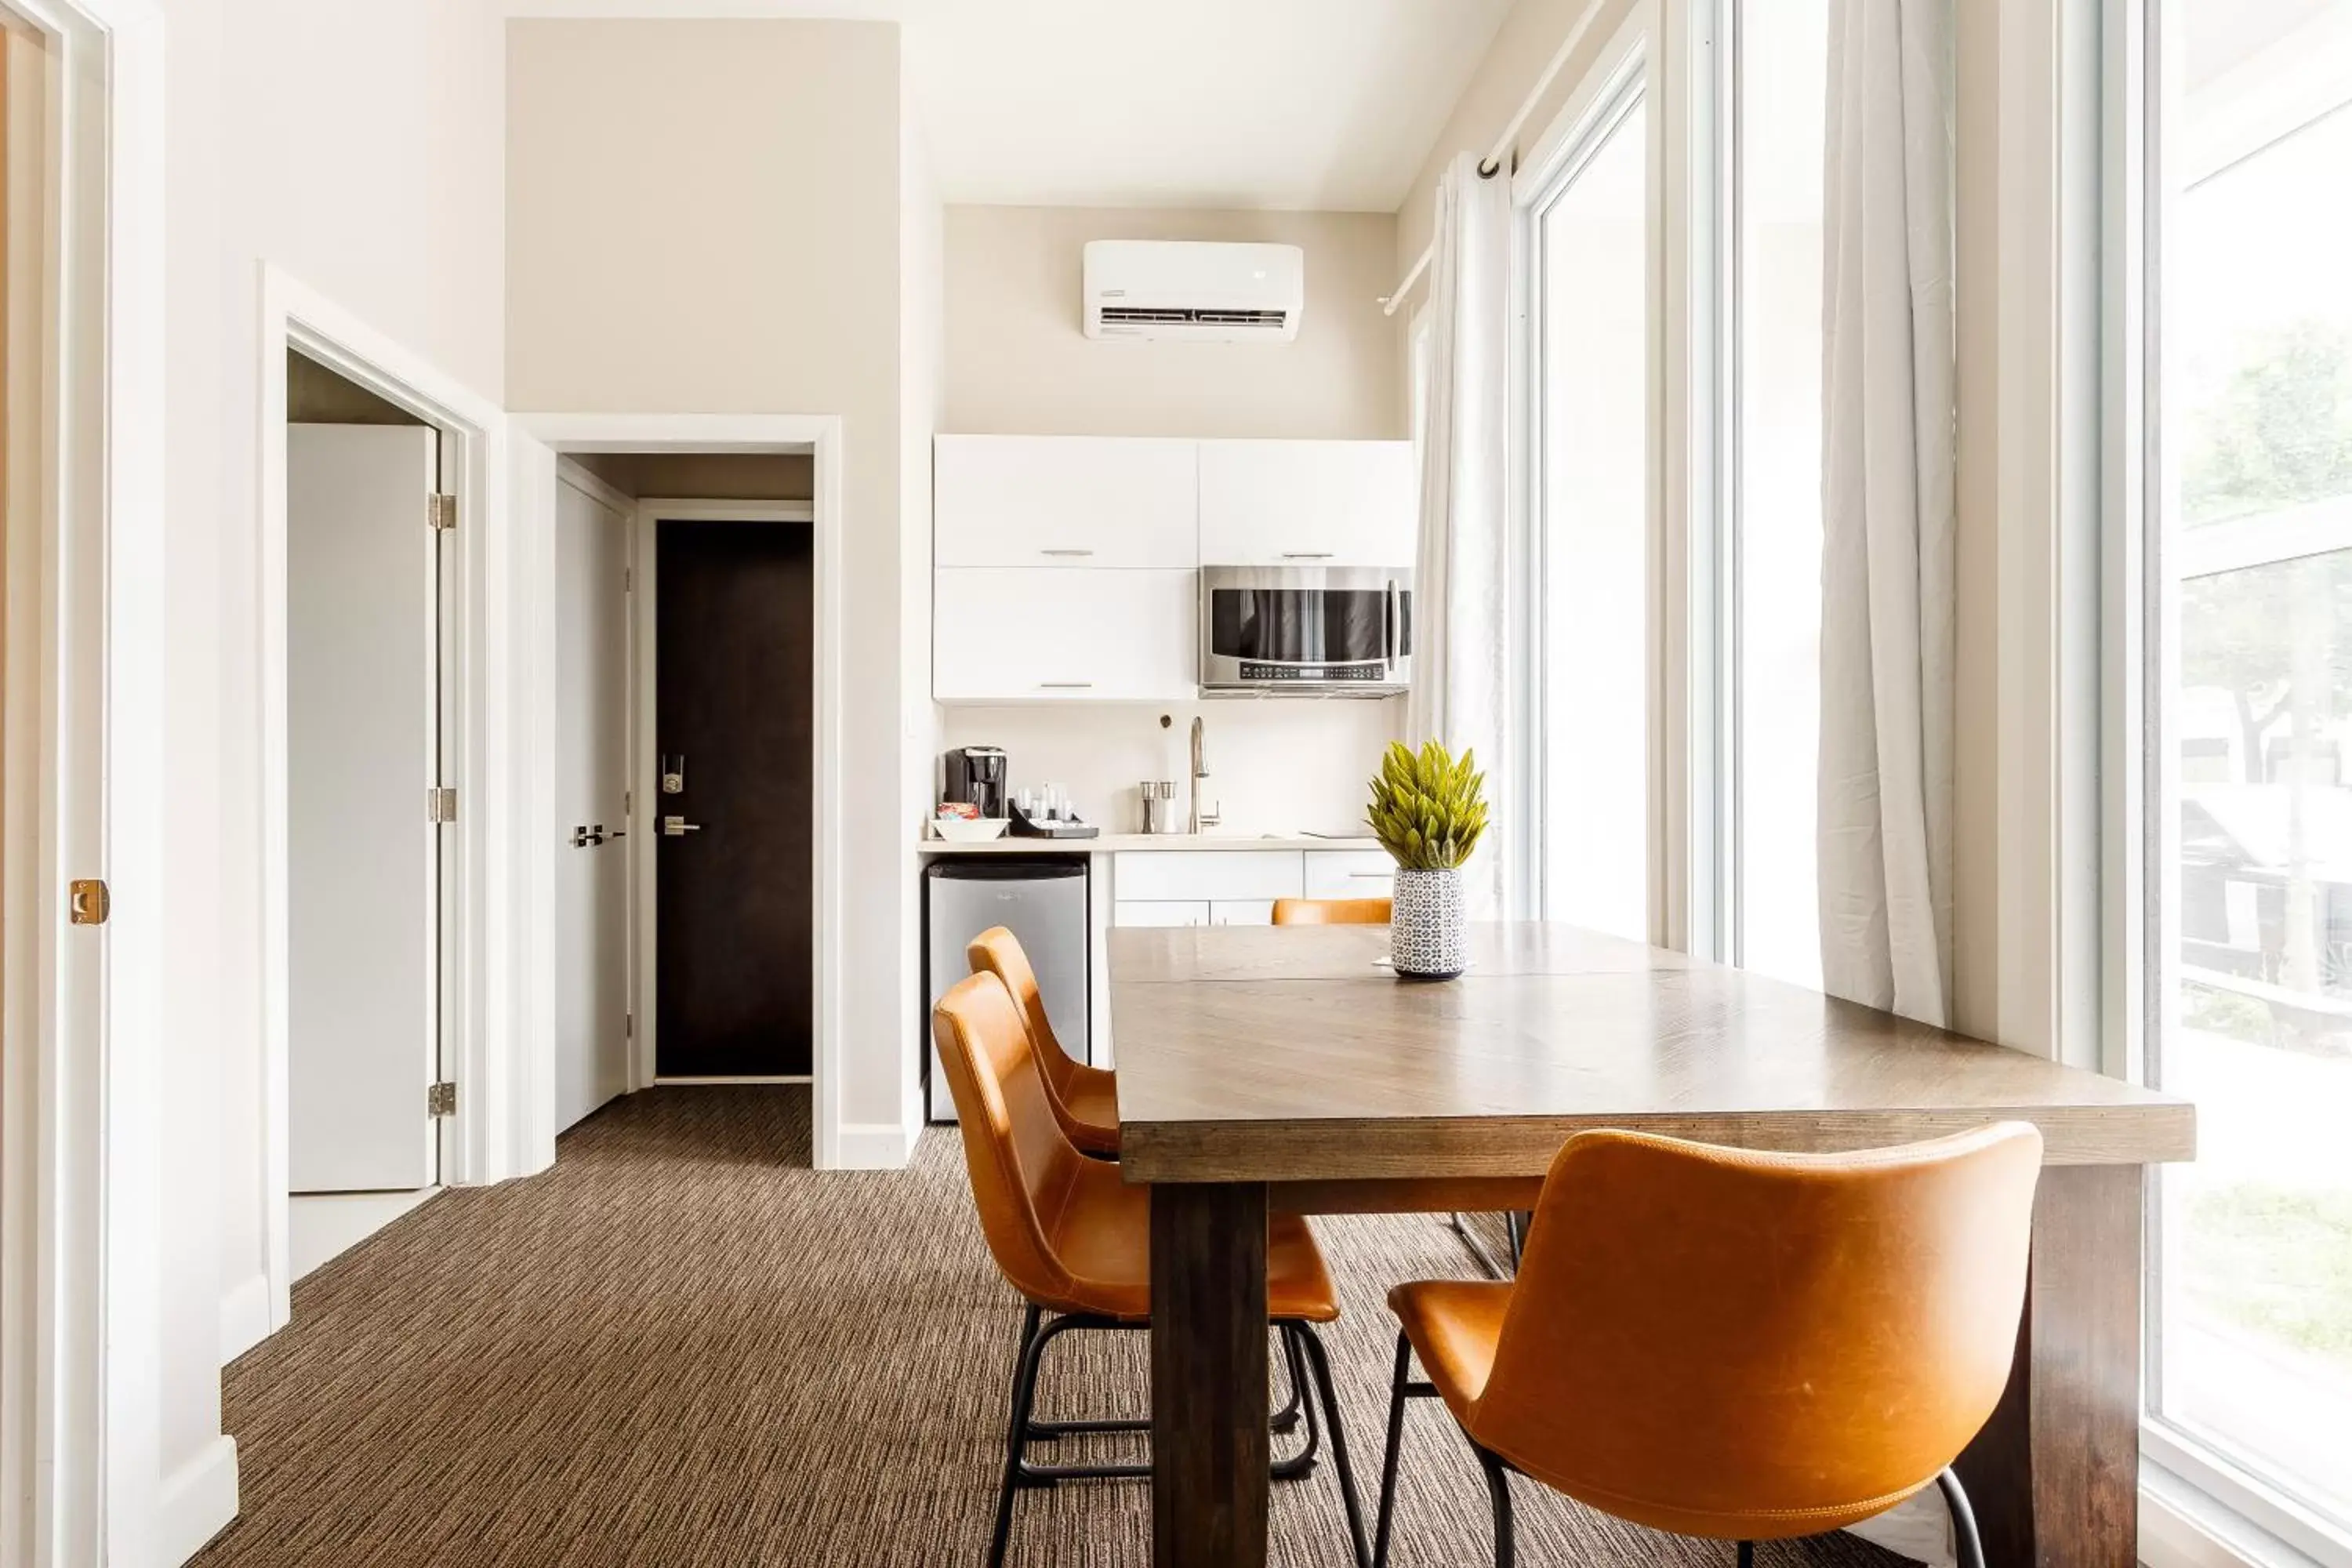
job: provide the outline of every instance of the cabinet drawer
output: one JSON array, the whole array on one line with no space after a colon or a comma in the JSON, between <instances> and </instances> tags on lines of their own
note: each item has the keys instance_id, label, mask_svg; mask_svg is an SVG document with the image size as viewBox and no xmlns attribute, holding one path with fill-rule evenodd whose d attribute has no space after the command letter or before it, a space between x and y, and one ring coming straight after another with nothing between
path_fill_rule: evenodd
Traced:
<instances>
[{"instance_id":1,"label":"cabinet drawer","mask_svg":"<svg viewBox=\"0 0 2352 1568\"><path fill-rule=\"evenodd\" d=\"M1307 898L1326 899L1391 896L1395 862L1384 849L1339 851L1309 850L1304 853L1304 877Z\"/></svg>"},{"instance_id":2,"label":"cabinet drawer","mask_svg":"<svg viewBox=\"0 0 2352 1568\"><path fill-rule=\"evenodd\" d=\"M1300 854L1295 850L1120 853L1114 858L1115 895L1122 902L1129 900L1201 900L1241 902L1298 896L1302 882Z\"/></svg>"},{"instance_id":3,"label":"cabinet drawer","mask_svg":"<svg viewBox=\"0 0 2352 1568\"><path fill-rule=\"evenodd\" d=\"M1200 558L1203 563L1284 566L1345 565L1411 568L1417 553L1418 504L1411 442L1379 441L1216 440L1202 443L1199 462Z\"/></svg>"},{"instance_id":4,"label":"cabinet drawer","mask_svg":"<svg viewBox=\"0 0 2352 1568\"><path fill-rule=\"evenodd\" d=\"M1205 901L1119 900L1114 902L1114 925L1120 927L1182 927L1202 926L1210 923L1211 906Z\"/></svg>"},{"instance_id":5,"label":"cabinet drawer","mask_svg":"<svg viewBox=\"0 0 2352 1568\"><path fill-rule=\"evenodd\" d=\"M1216 900L1210 905L1210 924L1214 925L1271 925L1274 900Z\"/></svg>"},{"instance_id":6,"label":"cabinet drawer","mask_svg":"<svg viewBox=\"0 0 2352 1568\"><path fill-rule=\"evenodd\" d=\"M941 566L1066 566L1191 568L1197 565L1197 443L1180 439L1043 437L942 436L935 438L934 506L935 564Z\"/></svg>"},{"instance_id":7,"label":"cabinet drawer","mask_svg":"<svg viewBox=\"0 0 2352 1568\"><path fill-rule=\"evenodd\" d=\"M1191 571L1117 571L1061 568L955 568L938 571L935 588L934 697L940 701L1190 700L1197 696L1197 573Z\"/></svg>"}]
</instances>

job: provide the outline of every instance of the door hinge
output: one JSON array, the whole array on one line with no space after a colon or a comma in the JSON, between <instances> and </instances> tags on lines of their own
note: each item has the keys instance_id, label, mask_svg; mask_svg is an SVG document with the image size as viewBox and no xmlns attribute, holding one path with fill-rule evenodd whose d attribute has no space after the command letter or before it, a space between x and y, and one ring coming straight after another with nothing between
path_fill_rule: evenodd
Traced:
<instances>
[{"instance_id":1,"label":"door hinge","mask_svg":"<svg viewBox=\"0 0 2352 1568\"><path fill-rule=\"evenodd\" d=\"M438 824L455 823L457 819L457 791L452 787L436 787L428 789L427 814L428 822Z\"/></svg>"},{"instance_id":2,"label":"door hinge","mask_svg":"<svg viewBox=\"0 0 2352 1568\"><path fill-rule=\"evenodd\" d=\"M634 1038L634 1014L625 1014L625 1037Z\"/></svg>"},{"instance_id":3,"label":"door hinge","mask_svg":"<svg viewBox=\"0 0 2352 1568\"><path fill-rule=\"evenodd\" d=\"M625 791L623 805L623 815L625 818L633 814L633 791Z\"/></svg>"},{"instance_id":4,"label":"door hinge","mask_svg":"<svg viewBox=\"0 0 2352 1568\"><path fill-rule=\"evenodd\" d=\"M440 1081L428 1086L427 1103L428 1116L437 1118L455 1116L457 1105L457 1086L453 1081Z\"/></svg>"},{"instance_id":5,"label":"door hinge","mask_svg":"<svg viewBox=\"0 0 2352 1568\"><path fill-rule=\"evenodd\" d=\"M110 893L107 883L100 879L75 879L69 883L68 895L69 923L79 926L99 926L106 923L110 914Z\"/></svg>"},{"instance_id":6,"label":"door hinge","mask_svg":"<svg viewBox=\"0 0 2352 1568\"><path fill-rule=\"evenodd\" d=\"M436 493L428 496L428 525L433 531L440 532L453 531L457 526L457 496L446 493Z\"/></svg>"},{"instance_id":7,"label":"door hinge","mask_svg":"<svg viewBox=\"0 0 2352 1568\"><path fill-rule=\"evenodd\" d=\"M624 587L625 593L634 593L634 569L625 568L624 578Z\"/></svg>"}]
</instances>

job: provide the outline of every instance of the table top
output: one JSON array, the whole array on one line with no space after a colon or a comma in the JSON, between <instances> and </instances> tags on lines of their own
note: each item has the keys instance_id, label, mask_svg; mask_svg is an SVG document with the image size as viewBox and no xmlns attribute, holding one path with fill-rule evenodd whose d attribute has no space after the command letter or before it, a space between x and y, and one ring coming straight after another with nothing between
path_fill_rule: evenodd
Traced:
<instances>
[{"instance_id":1,"label":"table top","mask_svg":"<svg viewBox=\"0 0 2352 1568\"><path fill-rule=\"evenodd\" d=\"M1123 1167L1130 1181L1348 1181L1541 1175L1567 1135L1593 1127L1632 1127L1731 1145L1785 1150L1846 1150L1907 1142L2011 1118L2039 1125L2051 1163L2141 1163L2194 1157L2194 1110L2186 1101L1751 973L1564 925L1523 923L1473 927L1470 970L1454 982L1399 982L1386 967L1385 926L1121 928L1108 933Z\"/></svg>"}]
</instances>

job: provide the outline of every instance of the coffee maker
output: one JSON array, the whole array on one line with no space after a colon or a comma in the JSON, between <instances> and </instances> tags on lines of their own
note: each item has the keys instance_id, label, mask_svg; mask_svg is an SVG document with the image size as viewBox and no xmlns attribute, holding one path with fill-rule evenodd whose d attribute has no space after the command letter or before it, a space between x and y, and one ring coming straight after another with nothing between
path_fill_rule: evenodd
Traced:
<instances>
[{"instance_id":1,"label":"coffee maker","mask_svg":"<svg viewBox=\"0 0 2352 1568\"><path fill-rule=\"evenodd\" d=\"M944 801L969 803L978 807L982 818L997 819L1007 817L1009 770L1006 753L1002 749L985 746L969 746L950 751L945 756Z\"/></svg>"}]
</instances>

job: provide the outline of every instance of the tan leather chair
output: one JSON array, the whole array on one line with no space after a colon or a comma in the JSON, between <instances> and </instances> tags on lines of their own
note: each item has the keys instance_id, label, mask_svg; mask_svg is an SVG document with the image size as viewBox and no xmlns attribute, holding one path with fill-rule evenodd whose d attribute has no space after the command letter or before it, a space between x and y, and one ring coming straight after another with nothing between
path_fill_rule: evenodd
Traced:
<instances>
[{"instance_id":1,"label":"tan leather chair","mask_svg":"<svg viewBox=\"0 0 2352 1568\"><path fill-rule=\"evenodd\" d=\"M1274 901L1271 922L1276 925L1386 924L1391 921L1392 906L1391 900L1373 898L1319 900L1285 898Z\"/></svg>"},{"instance_id":2,"label":"tan leather chair","mask_svg":"<svg viewBox=\"0 0 2352 1568\"><path fill-rule=\"evenodd\" d=\"M972 973L992 973L1001 979L1018 1005L1043 1074L1054 1114L1067 1138L1084 1153L1102 1157L1116 1156L1120 1142L1114 1073L1076 1061L1062 1047L1047 1016L1034 973L1016 936L1001 925L985 931L968 944L968 959Z\"/></svg>"},{"instance_id":3,"label":"tan leather chair","mask_svg":"<svg viewBox=\"0 0 2352 1568\"><path fill-rule=\"evenodd\" d=\"M990 1563L1001 1564L1007 1546L1014 1489L1069 1479L1149 1476L1149 1465L1033 1467L1024 1458L1029 1442L1077 1433L1148 1430L1149 1421L1119 1420L1043 1423L1032 1417L1040 1358L1052 1339L1075 1330L1141 1330L1150 1327L1149 1187L1126 1184L1116 1163L1087 1158L1069 1141L1054 1111L1038 1053L1015 997L995 973L982 971L956 984L933 1012L933 1036L955 1100L971 1186L986 1241L1000 1269L1028 1301L1014 1382L1012 1417ZM1306 1221L1286 1215L1268 1222L1267 1313L1281 1340L1294 1388L1311 1369L1315 1395L1304 1400L1307 1435L1304 1451L1272 1467L1276 1479L1297 1479L1313 1468L1320 1438L1318 1405L1328 1426L1355 1559L1367 1559L1365 1533L1328 1363L1313 1325L1336 1321L1339 1311L1335 1287Z\"/></svg>"},{"instance_id":4,"label":"tan leather chair","mask_svg":"<svg viewBox=\"0 0 2352 1568\"><path fill-rule=\"evenodd\" d=\"M1487 1471L1501 1566L1512 1563L1508 1472L1516 1469L1601 1511L1666 1531L1738 1542L1744 1564L1755 1541L1824 1533L1882 1512L1933 1483L1950 1503L1963 1568L1983 1568L1972 1519L1951 1464L1991 1414L2009 1379L2018 1332L2042 1140L2033 1127L2009 1122L1911 1146L1830 1155L1757 1153L1616 1131L1571 1137L1550 1166L1516 1281L1402 1284L1388 1299L1401 1323L1373 1562L1385 1563L1404 1399L1442 1397ZM1408 1381L1417 1355L1429 1381Z\"/></svg>"}]
</instances>

